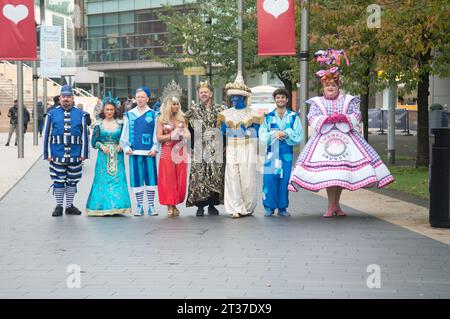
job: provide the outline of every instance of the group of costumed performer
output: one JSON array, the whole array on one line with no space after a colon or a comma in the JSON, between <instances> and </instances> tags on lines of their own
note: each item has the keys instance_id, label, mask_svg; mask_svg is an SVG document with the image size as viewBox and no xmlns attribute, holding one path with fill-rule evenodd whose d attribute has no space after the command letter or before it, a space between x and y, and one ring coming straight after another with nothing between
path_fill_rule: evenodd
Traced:
<instances>
[{"instance_id":1,"label":"group of costumed performer","mask_svg":"<svg viewBox=\"0 0 450 319\"><path fill-rule=\"evenodd\" d=\"M328 65L327 69L318 71L316 74L320 79L323 86L323 96L313 97L305 102L311 106L307 117L309 125L314 129L314 133L305 146L298 158L290 179L288 187L290 191L297 191L300 187L312 191L318 191L325 188L328 196L328 208L323 217L346 216L339 204L341 193L344 188L352 191L362 188L376 186L380 189L395 180L377 153L364 139L359 132L359 124L361 120L361 114L359 110L360 98L345 94L341 94L339 90L340 84L339 67L341 55L346 59L348 66L348 60L344 51L328 49L329 50L316 52L316 60L322 65Z\"/></svg>"}]
</instances>

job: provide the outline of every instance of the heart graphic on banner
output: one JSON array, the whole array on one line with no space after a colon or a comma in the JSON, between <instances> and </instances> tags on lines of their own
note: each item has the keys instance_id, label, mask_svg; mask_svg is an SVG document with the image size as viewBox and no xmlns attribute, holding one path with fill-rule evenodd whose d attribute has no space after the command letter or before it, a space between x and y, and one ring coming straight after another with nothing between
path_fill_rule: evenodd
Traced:
<instances>
[{"instance_id":1,"label":"heart graphic on banner","mask_svg":"<svg viewBox=\"0 0 450 319\"><path fill-rule=\"evenodd\" d=\"M289 9L289 1L287 0L265 0L263 4L264 11L265 11L270 14L276 18L277 18L284 13Z\"/></svg>"},{"instance_id":2,"label":"heart graphic on banner","mask_svg":"<svg viewBox=\"0 0 450 319\"><path fill-rule=\"evenodd\" d=\"M29 12L28 8L24 5L12 6L14 5L8 4L4 6L2 11L4 16L8 19L15 23L16 25L21 21L27 18L29 13Z\"/></svg>"}]
</instances>

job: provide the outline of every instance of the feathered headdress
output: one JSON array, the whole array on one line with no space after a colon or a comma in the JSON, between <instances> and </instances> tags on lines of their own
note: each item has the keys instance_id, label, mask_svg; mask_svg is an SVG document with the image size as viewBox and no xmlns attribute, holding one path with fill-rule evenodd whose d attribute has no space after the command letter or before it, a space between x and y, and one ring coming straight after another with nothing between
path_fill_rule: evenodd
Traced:
<instances>
[{"instance_id":1,"label":"feathered headdress","mask_svg":"<svg viewBox=\"0 0 450 319\"><path fill-rule=\"evenodd\" d=\"M103 106L107 104L108 103L110 103L113 104L116 108L118 104L118 97L113 98L111 90L110 92L109 90L108 95L105 95L102 100Z\"/></svg>"},{"instance_id":2,"label":"feathered headdress","mask_svg":"<svg viewBox=\"0 0 450 319\"><path fill-rule=\"evenodd\" d=\"M322 69L315 73L317 77L321 78L328 74L339 74L340 59L342 55L346 62L346 66L350 65L346 52L343 50L335 50L330 48L326 50L320 50L315 53L315 58L317 62L321 65L326 65L329 67L326 69Z\"/></svg>"}]
</instances>

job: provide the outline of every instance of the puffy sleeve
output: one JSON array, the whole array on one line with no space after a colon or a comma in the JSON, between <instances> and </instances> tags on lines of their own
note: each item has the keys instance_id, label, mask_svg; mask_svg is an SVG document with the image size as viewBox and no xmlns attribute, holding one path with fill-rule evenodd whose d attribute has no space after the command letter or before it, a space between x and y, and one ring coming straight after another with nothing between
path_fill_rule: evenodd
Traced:
<instances>
[{"instance_id":1,"label":"puffy sleeve","mask_svg":"<svg viewBox=\"0 0 450 319\"><path fill-rule=\"evenodd\" d=\"M356 97L354 97L349 103L346 114L344 115L346 116L351 127L352 128L358 128L361 121L362 117L359 107L360 103L360 98Z\"/></svg>"},{"instance_id":2,"label":"puffy sleeve","mask_svg":"<svg viewBox=\"0 0 450 319\"><path fill-rule=\"evenodd\" d=\"M310 104L310 109L307 116L308 122L309 124L315 131L320 132L325 120L326 120L327 116L323 115L322 111L321 111L319 106L311 99L305 102L305 103Z\"/></svg>"},{"instance_id":3,"label":"puffy sleeve","mask_svg":"<svg viewBox=\"0 0 450 319\"><path fill-rule=\"evenodd\" d=\"M132 151L131 146L131 144L129 140L129 120L127 115L125 115L123 121L123 126L119 144L125 153Z\"/></svg>"},{"instance_id":4,"label":"puffy sleeve","mask_svg":"<svg viewBox=\"0 0 450 319\"><path fill-rule=\"evenodd\" d=\"M298 113L296 113L294 122L292 128L287 128L283 131L285 132L287 136L285 140L287 144L291 146L296 145L302 142L303 138L303 132L301 122Z\"/></svg>"}]
</instances>

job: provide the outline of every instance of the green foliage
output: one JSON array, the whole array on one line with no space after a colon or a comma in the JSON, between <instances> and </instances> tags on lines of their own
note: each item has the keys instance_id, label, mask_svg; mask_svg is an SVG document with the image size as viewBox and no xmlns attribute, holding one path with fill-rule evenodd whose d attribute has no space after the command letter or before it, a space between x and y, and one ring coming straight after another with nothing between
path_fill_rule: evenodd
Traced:
<instances>
[{"instance_id":1,"label":"green foliage","mask_svg":"<svg viewBox=\"0 0 450 319\"><path fill-rule=\"evenodd\" d=\"M230 1L222 0L198 0L193 3L185 3L186 8L182 10L167 5L159 17L167 25L167 31L171 33L164 44L166 51L172 55L167 58L161 59L162 62L178 68L193 66L204 66L209 62L218 67L214 71L215 75L226 78L231 80L236 73L237 51L237 39L239 35L237 28L237 5L230 5ZM244 66L246 74L252 75L266 71L272 72L283 82L288 81L292 84L298 82L299 75L298 66L298 61L296 57L259 57L257 53L257 27L256 0L246 0L243 18L244 30L242 35L244 51ZM184 44L184 52L177 54L174 48L176 44ZM211 18L211 24L205 23L207 17ZM188 54L189 47L195 54Z\"/></svg>"},{"instance_id":2,"label":"green foliage","mask_svg":"<svg viewBox=\"0 0 450 319\"><path fill-rule=\"evenodd\" d=\"M397 190L405 193L414 195L425 199L429 199L429 191L428 172L428 168L417 168L409 166L390 166L389 169L395 178L395 182L389 185L388 188Z\"/></svg>"}]
</instances>

